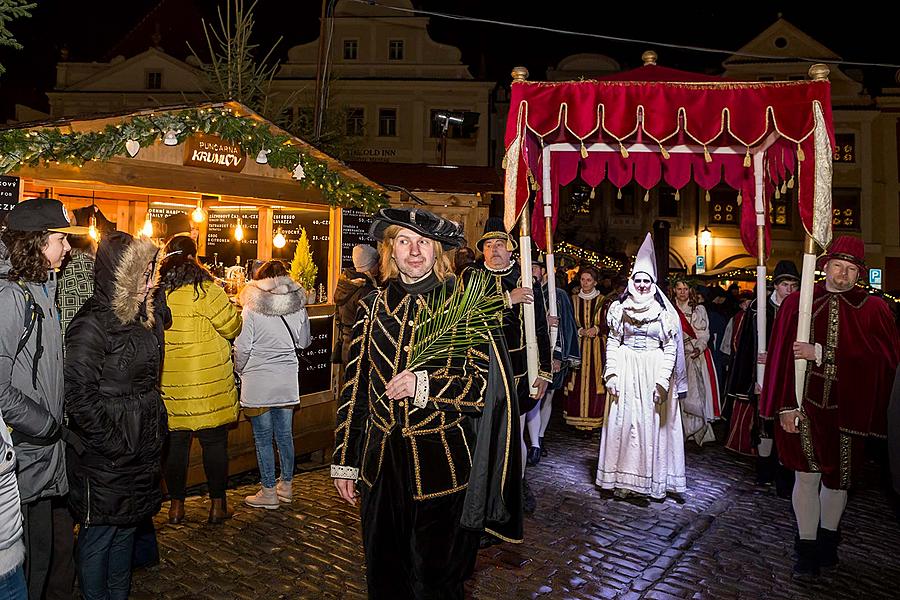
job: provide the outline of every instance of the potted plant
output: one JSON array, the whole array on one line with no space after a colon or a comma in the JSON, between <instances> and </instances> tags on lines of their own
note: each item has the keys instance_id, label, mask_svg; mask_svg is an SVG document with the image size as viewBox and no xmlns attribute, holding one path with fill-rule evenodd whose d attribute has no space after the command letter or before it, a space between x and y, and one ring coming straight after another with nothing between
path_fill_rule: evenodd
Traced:
<instances>
[{"instance_id":1,"label":"potted plant","mask_svg":"<svg viewBox=\"0 0 900 600\"><path fill-rule=\"evenodd\" d=\"M317 274L317 266L314 264L312 252L310 248L306 230L301 227L301 235L297 243L294 256L291 264L290 273L291 277L301 285L307 292L309 304L314 304L316 301L315 283Z\"/></svg>"}]
</instances>

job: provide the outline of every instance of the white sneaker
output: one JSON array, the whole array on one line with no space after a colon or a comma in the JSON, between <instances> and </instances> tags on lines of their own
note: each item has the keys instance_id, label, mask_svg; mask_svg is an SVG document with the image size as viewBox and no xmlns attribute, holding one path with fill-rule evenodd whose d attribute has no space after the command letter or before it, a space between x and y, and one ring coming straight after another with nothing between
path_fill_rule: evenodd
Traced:
<instances>
[{"instance_id":1,"label":"white sneaker","mask_svg":"<svg viewBox=\"0 0 900 600\"><path fill-rule=\"evenodd\" d=\"M244 501L246 505L256 508L263 508L271 510L277 509L279 506L279 500L274 487L270 488L262 487L257 493L251 496L247 496Z\"/></svg>"},{"instance_id":2,"label":"white sneaker","mask_svg":"<svg viewBox=\"0 0 900 600\"><path fill-rule=\"evenodd\" d=\"M292 503L292 481L283 481L279 479L276 484L275 491L279 501L285 503Z\"/></svg>"}]
</instances>

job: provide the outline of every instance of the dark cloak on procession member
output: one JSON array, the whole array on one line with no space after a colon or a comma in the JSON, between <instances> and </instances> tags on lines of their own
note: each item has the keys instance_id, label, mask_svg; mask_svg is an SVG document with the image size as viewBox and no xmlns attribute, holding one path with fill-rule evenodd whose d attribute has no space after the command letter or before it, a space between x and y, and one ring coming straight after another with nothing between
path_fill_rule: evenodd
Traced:
<instances>
[{"instance_id":1,"label":"dark cloak on procession member","mask_svg":"<svg viewBox=\"0 0 900 600\"><path fill-rule=\"evenodd\" d=\"M441 368L427 366L416 369L415 393L405 398L385 399L387 383L404 374L415 327L441 291L451 292L459 281L445 273L442 252L463 243L460 226L421 209L383 209L377 216L370 233L376 239L394 242L392 227L406 229L440 244L435 250L435 262L429 273L411 282L398 276L394 256L382 245L382 275L387 278L383 288L362 301L352 336L353 344L337 416L335 449L331 469L333 479L356 481L362 496L361 514L370 598L431 597L440 589L445 598L462 598L462 583L473 572L480 532L485 530L514 543L522 540L520 471L521 459L517 434L518 413L508 355L499 332ZM338 489L347 500L352 489L341 483Z\"/></svg>"}]
</instances>

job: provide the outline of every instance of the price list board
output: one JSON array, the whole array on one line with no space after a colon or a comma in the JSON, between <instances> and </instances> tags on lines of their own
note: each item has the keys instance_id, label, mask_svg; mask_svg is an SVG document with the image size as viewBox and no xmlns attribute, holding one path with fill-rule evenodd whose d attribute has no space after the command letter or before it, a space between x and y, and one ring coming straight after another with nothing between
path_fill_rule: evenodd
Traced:
<instances>
[{"instance_id":1,"label":"price list board","mask_svg":"<svg viewBox=\"0 0 900 600\"><path fill-rule=\"evenodd\" d=\"M272 258L284 260L289 263L293 260L297 244L304 229L306 232L313 261L317 267L316 288L321 284L327 286L328 274L330 214L328 210L273 210L273 234L280 227L287 243L283 248L272 248Z\"/></svg>"},{"instance_id":2,"label":"price list board","mask_svg":"<svg viewBox=\"0 0 900 600\"><path fill-rule=\"evenodd\" d=\"M241 265L246 264L248 260L257 258L258 245L258 212L254 210L250 211L210 210L208 216L205 257L207 262L217 261L227 267L235 265L239 256ZM245 237L240 242L234 239L234 231L240 218Z\"/></svg>"},{"instance_id":3,"label":"price list board","mask_svg":"<svg viewBox=\"0 0 900 600\"><path fill-rule=\"evenodd\" d=\"M165 223L165 219L170 216L178 214L187 214L184 208L165 206L157 206L151 205L149 209L149 213L153 226L156 237L166 238Z\"/></svg>"},{"instance_id":4,"label":"price list board","mask_svg":"<svg viewBox=\"0 0 900 600\"><path fill-rule=\"evenodd\" d=\"M328 391L331 387L331 371L332 335L334 318L332 314L325 316L315 316L310 318L311 332L311 344L302 352L310 362L301 376L302 392L303 395Z\"/></svg>"},{"instance_id":5,"label":"price list board","mask_svg":"<svg viewBox=\"0 0 900 600\"><path fill-rule=\"evenodd\" d=\"M368 234L374 219L372 215L355 209L342 209L341 251L341 270L353 268L352 255L352 250L354 246L361 244L377 247L377 242Z\"/></svg>"},{"instance_id":6,"label":"price list board","mask_svg":"<svg viewBox=\"0 0 900 600\"><path fill-rule=\"evenodd\" d=\"M20 177L2 175L0 178L0 223L4 222L6 214L19 202L20 188Z\"/></svg>"}]
</instances>

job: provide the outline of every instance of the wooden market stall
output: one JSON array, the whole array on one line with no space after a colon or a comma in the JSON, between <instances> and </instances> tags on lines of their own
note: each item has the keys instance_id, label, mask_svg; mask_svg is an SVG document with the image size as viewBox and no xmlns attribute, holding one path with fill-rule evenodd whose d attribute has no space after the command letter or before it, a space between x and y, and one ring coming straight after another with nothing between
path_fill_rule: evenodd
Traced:
<instances>
[{"instance_id":1,"label":"wooden market stall","mask_svg":"<svg viewBox=\"0 0 900 600\"><path fill-rule=\"evenodd\" d=\"M336 383L331 361L334 306L330 300L343 262L349 261L349 250L364 233L359 226L359 216L388 203L381 186L280 129L237 102L177 106L129 113L21 124L0 132L0 177L8 210L14 201L46 194L62 201L69 211L94 204L121 230L161 239L165 217L180 211L192 216L198 232L199 252L204 262L220 275L226 267L275 258L291 261L300 235L304 230L318 272L313 287L315 298L309 308L313 342L306 352L311 361L300 406L293 421L297 456L332 447L333 439ZM230 473L256 468L255 448L249 421L242 415L229 436ZM197 443L192 450L189 484L204 480ZM235 292L236 286L226 286L226 291Z\"/></svg>"}]
</instances>

